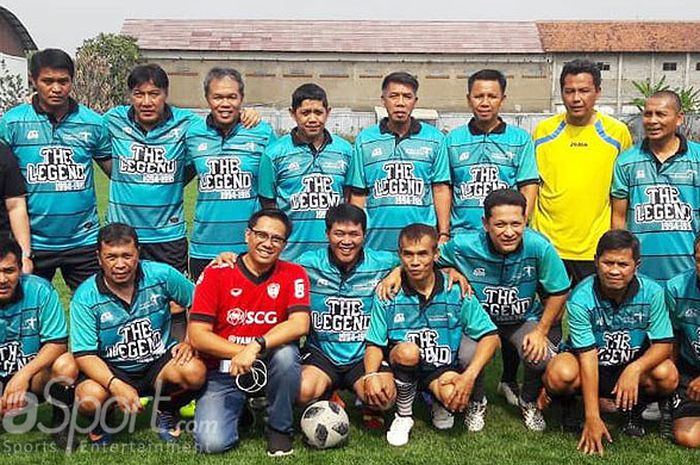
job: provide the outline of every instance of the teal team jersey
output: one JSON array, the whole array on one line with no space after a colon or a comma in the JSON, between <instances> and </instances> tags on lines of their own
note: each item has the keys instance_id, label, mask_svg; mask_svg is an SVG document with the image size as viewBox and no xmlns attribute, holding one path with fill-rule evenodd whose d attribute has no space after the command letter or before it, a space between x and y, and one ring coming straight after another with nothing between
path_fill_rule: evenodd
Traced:
<instances>
[{"instance_id":1,"label":"teal team jersey","mask_svg":"<svg viewBox=\"0 0 700 465\"><path fill-rule=\"evenodd\" d=\"M598 350L598 362L600 366L625 366L640 356L647 343L672 342L673 333L662 287L649 278L638 274L630 284L622 303L618 305L602 296L596 276L591 276L583 280L574 290L567 301L568 327L568 340L565 345L577 352L582 352L593 349Z\"/></svg>"},{"instance_id":2,"label":"teal team jersey","mask_svg":"<svg viewBox=\"0 0 700 465\"><path fill-rule=\"evenodd\" d=\"M648 148L647 140L620 155L616 160L611 193L613 198L629 199L626 221L626 228L637 236L641 245L641 272L659 281L665 281L694 266L693 251L694 238L700 231L699 215L700 203L700 144L687 141L682 135L679 152L660 164Z\"/></svg>"},{"instance_id":3,"label":"teal team jersey","mask_svg":"<svg viewBox=\"0 0 700 465\"><path fill-rule=\"evenodd\" d=\"M163 355L177 343L171 334L171 319L170 304L171 300L184 307L191 307L194 285L178 271L166 264L142 260L138 271L135 292L131 303L124 302L107 288L101 273L94 275L78 287L72 299L70 307L71 334L71 350L75 356L95 355L112 365L127 372L141 372Z\"/></svg>"},{"instance_id":4,"label":"teal team jersey","mask_svg":"<svg viewBox=\"0 0 700 465\"><path fill-rule=\"evenodd\" d=\"M205 120L196 120L186 132L187 164L193 164L198 177L197 188L197 195L190 246L190 256L199 259L210 259L225 251L240 253L247 251L244 236L248 218L260 208L258 196L258 174L261 156L266 147L275 139L274 132L268 123L262 122L252 129L247 129L238 123L228 134L224 135L214 126L210 116Z\"/></svg>"},{"instance_id":5,"label":"teal team jersey","mask_svg":"<svg viewBox=\"0 0 700 465\"><path fill-rule=\"evenodd\" d=\"M35 97L33 104L22 104L6 112L0 121L0 140L9 146L17 159L26 183L28 212L30 220L32 249L39 251L58 251L95 244L99 228L94 181L93 161L110 159L110 139L102 125L102 116L70 99L69 111L59 123L39 108Z\"/></svg>"},{"instance_id":6,"label":"teal team jersey","mask_svg":"<svg viewBox=\"0 0 700 465\"><path fill-rule=\"evenodd\" d=\"M33 275L22 275L16 289L14 298L8 304L0 306L0 377L12 376L35 358L44 343L67 343L68 337L67 326L63 308L57 292L48 281Z\"/></svg>"},{"instance_id":7,"label":"teal team jersey","mask_svg":"<svg viewBox=\"0 0 700 465\"><path fill-rule=\"evenodd\" d=\"M696 270L692 269L666 282L666 298L672 324L680 349L680 356L688 365L700 369L700 291L698 278Z\"/></svg>"},{"instance_id":8,"label":"teal team jersey","mask_svg":"<svg viewBox=\"0 0 700 465\"><path fill-rule=\"evenodd\" d=\"M454 267L468 278L477 298L496 325L519 324L527 320L539 320L543 311L543 307L536 295L539 290L546 295L561 295L569 290L570 282L564 265L553 246L543 235L526 227L521 246L513 252L505 255L497 252L485 231L467 231L442 245L438 265L443 266Z\"/></svg>"},{"instance_id":9,"label":"teal team jersey","mask_svg":"<svg viewBox=\"0 0 700 465\"><path fill-rule=\"evenodd\" d=\"M191 112L166 105L164 120L147 133L135 122L132 107L118 106L104 115L106 126L111 136L113 161L108 212L108 221L126 223L135 228L141 243L158 243L178 240L185 237L186 227L183 208L185 153L185 133L196 116Z\"/></svg>"},{"instance_id":10,"label":"teal team jersey","mask_svg":"<svg viewBox=\"0 0 700 465\"><path fill-rule=\"evenodd\" d=\"M437 224L432 192L432 184L450 183L449 164L445 153L440 154L439 147L444 137L438 129L428 124L414 121L407 136L400 139L388 129L386 118L379 124L363 130L355 140L355 151L350 169L349 186L367 193L365 208L368 216L367 246L376 250L397 251L399 231L405 226L414 223Z\"/></svg>"},{"instance_id":11,"label":"teal team jersey","mask_svg":"<svg viewBox=\"0 0 700 465\"><path fill-rule=\"evenodd\" d=\"M446 137L440 148L440 152L445 152L449 160L453 189L451 220L451 231L454 236L471 229L481 229L483 213L483 200L492 191L507 188L517 189L529 184L534 184L539 182L532 139L526 131L502 122L489 133L485 133L476 126L474 118L469 123L452 130Z\"/></svg>"},{"instance_id":12,"label":"teal team jersey","mask_svg":"<svg viewBox=\"0 0 700 465\"><path fill-rule=\"evenodd\" d=\"M337 366L344 366L360 361L364 355L364 342L370 319L370 313L376 285L398 264L398 256L388 252L380 252L365 248L361 258L354 268L346 273L342 272L333 258L328 248L322 248L302 254L296 262L304 267L309 276L311 289L311 329L306 342L309 346L320 351Z\"/></svg>"},{"instance_id":13,"label":"teal team jersey","mask_svg":"<svg viewBox=\"0 0 700 465\"><path fill-rule=\"evenodd\" d=\"M295 128L292 133L282 137L268 147L261 160L258 181L259 193L262 198L276 201L278 207L288 215L293 224L292 234L282 255L283 259L294 260L304 252L320 247L324 247L327 242L325 231L325 217L328 209L343 202L348 168L352 154L352 145L339 136L325 132L325 142L319 150L301 141Z\"/></svg>"},{"instance_id":14,"label":"teal team jersey","mask_svg":"<svg viewBox=\"0 0 700 465\"><path fill-rule=\"evenodd\" d=\"M404 274L402 288L391 301L384 301L375 296L371 312L370 323L366 339L367 343L381 347L389 347L402 342L411 342L419 346L421 357L420 369L428 370L457 363L457 355L462 335L478 340L489 334L496 333L497 329L477 300L472 296L463 299L459 288L455 285L449 292L445 287L445 279L441 272L436 271L436 280L432 295L427 300L410 287Z\"/></svg>"}]
</instances>

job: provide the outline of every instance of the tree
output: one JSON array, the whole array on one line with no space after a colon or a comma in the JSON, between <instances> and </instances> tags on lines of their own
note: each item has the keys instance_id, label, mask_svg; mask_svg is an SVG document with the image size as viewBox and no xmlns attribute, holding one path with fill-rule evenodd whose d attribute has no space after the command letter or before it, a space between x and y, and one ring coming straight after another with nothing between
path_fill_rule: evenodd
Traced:
<instances>
[{"instance_id":1,"label":"tree","mask_svg":"<svg viewBox=\"0 0 700 465\"><path fill-rule=\"evenodd\" d=\"M122 35L102 33L93 38L86 39L76 52L76 70L73 88L74 95L79 102L101 113L106 111L114 106L127 103L126 83L128 74L140 57L140 52L134 38Z\"/></svg>"},{"instance_id":2,"label":"tree","mask_svg":"<svg viewBox=\"0 0 700 465\"><path fill-rule=\"evenodd\" d=\"M9 69L4 59L0 59L0 115L12 107L24 101L28 94L26 86L21 76L17 74L12 74Z\"/></svg>"}]
</instances>

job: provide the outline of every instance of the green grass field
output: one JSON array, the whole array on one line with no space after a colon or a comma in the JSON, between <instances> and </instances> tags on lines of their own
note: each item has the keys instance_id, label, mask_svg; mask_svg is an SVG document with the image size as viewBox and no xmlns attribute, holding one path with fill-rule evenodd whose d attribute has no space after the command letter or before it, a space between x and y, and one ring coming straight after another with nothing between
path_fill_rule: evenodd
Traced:
<instances>
[{"instance_id":1,"label":"green grass field","mask_svg":"<svg viewBox=\"0 0 700 465\"><path fill-rule=\"evenodd\" d=\"M527 431L520 420L519 412L494 393L500 370L500 361L499 358L487 368L487 391L490 401L485 430L478 434L468 434L462 426L460 417L454 429L447 433L439 433L431 428L428 414L422 404L417 403L416 412L418 418L408 445L402 448L393 448L387 444L382 433L363 430L357 410L352 407L347 408L353 425L349 444L343 449L327 451L312 451L302 445L299 439L295 444L295 454L290 458L270 459L265 455L265 444L260 428L243 433L239 448L220 456L204 456L194 453L191 435L185 435L180 443L174 446L163 445L149 428L149 415L143 414L138 418L136 432L117 435L112 446L105 450L92 450L85 446L69 457L53 449L53 444L47 436L37 431L21 435L2 433L0 437L0 464L51 464L66 463L92 465L104 463L126 465L170 464L177 465L285 463L306 464L358 464L365 465L382 464L504 464L531 465L554 464L616 464L625 465L662 464L691 465L700 464L700 451L689 451L670 444L658 437L656 425L647 424L650 434L642 440L629 439L618 434L617 420L612 417L608 423L615 442L608 447L604 458L587 457L575 450L578 437L550 431L540 434ZM98 175L97 180L100 213L106 212L107 179ZM186 192L186 211L189 219L193 211L194 191L191 184ZM67 307L70 295L61 278L57 276L55 282ZM558 426L552 413L548 411L547 416L551 431L556 431ZM49 410L45 406L40 409L40 418L48 419Z\"/></svg>"}]
</instances>

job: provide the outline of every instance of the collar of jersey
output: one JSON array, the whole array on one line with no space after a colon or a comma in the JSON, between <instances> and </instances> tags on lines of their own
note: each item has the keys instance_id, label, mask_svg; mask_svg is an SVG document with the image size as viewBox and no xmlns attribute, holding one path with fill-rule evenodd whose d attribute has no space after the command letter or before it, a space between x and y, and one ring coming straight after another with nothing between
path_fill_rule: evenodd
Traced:
<instances>
[{"instance_id":1,"label":"collar of jersey","mask_svg":"<svg viewBox=\"0 0 700 465\"><path fill-rule=\"evenodd\" d=\"M219 127L217 127L215 123L210 112L205 119L207 127L211 129L216 130L222 138L227 138L237 134L242 125L241 126L240 120L236 123L228 134L224 134Z\"/></svg>"},{"instance_id":2,"label":"collar of jersey","mask_svg":"<svg viewBox=\"0 0 700 465\"><path fill-rule=\"evenodd\" d=\"M330 133L327 129L324 129L324 140L321 146L317 150L314 145L303 140L299 134L299 130L297 126L290 131L292 143L296 146L304 146L309 148L313 154L317 154L321 152L328 146L332 143L332 137Z\"/></svg>"},{"instance_id":3,"label":"collar of jersey","mask_svg":"<svg viewBox=\"0 0 700 465\"><path fill-rule=\"evenodd\" d=\"M688 152L688 143L686 137L682 134L676 132L676 136L680 139L680 143L678 149L675 154L674 154L663 162L665 164L679 156L680 156ZM649 146L649 138L644 138L641 144L640 149L644 152L652 156L655 161L659 164L658 160L654 154L651 150Z\"/></svg>"},{"instance_id":4,"label":"collar of jersey","mask_svg":"<svg viewBox=\"0 0 700 465\"><path fill-rule=\"evenodd\" d=\"M482 241L486 243L489 251L494 255L505 258L510 255L515 254L519 252L523 249L525 237L525 233L528 228L524 228L521 240L517 248L513 251L505 254L497 250L494 245L490 237L487 232L483 231L480 233L482 237Z\"/></svg>"},{"instance_id":5,"label":"collar of jersey","mask_svg":"<svg viewBox=\"0 0 700 465\"><path fill-rule=\"evenodd\" d=\"M499 115L498 119L499 123L495 128L490 131L486 132L479 128L476 122L476 118L472 117L468 123L468 128L470 132L473 136L481 135L500 134L505 134L507 124L506 124Z\"/></svg>"},{"instance_id":6,"label":"collar of jersey","mask_svg":"<svg viewBox=\"0 0 700 465\"><path fill-rule=\"evenodd\" d=\"M613 300L608 298L603 295L602 290L599 279L596 275L594 278L593 285L593 290L599 300L608 301L615 309L629 302L636 296L640 289L640 284L637 275L635 275L626 290L622 300L619 305Z\"/></svg>"},{"instance_id":7,"label":"collar of jersey","mask_svg":"<svg viewBox=\"0 0 700 465\"><path fill-rule=\"evenodd\" d=\"M32 106L35 112L39 115L45 115L53 125L59 123L55 118L53 114L45 112L39 105L39 100L36 94L32 99ZM76 100L69 96L68 101L68 110L64 117L61 121L65 120L72 114L78 112L79 106Z\"/></svg>"},{"instance_id":8,"label":"collar of jersey","mask_svg":"<svg viewBox=\"0 0 700 465\"><path fill-rule=\"evenodd\" d=\"M115 294L107 286L104 279L104 274L102 270L98 271L95 278L96 284L97 289L101 294L113 297L119 301L124 303L129 308L133 302L134 298L136 297L138 288L140 283L143 279L144 275L141 263L139 263L137 268L134 285L134 293L132 298L132 302L127 302L125 301Z\"/></svg>"},{"instance_id":9,"label":"collar of jersey","mask_svg":"<svg viewBox=\"0 0 700 465\"><path fill-rule=\"evenodd\" d=\"M421 309L427 306L433 299L433 298L444 290L444 275L435 264L433 268L433 272L435 275L435 283L430 296L426 299L424 295L415 290L409 283L408 276L404 270L401 271L402 284L401 284L403 292L407 296L418 296L420 307Z\"/></svg>"},{"instance_id":10,"label":"collar of jersey","mask_svg":"<svg viewBox=\"0 0 700 465\"><path fill-rule=\"evenodd\" d=\"M335 266L343 277L344 278L352 274L360 265L364 259L364 249L361 249L360 253L359 258L352 268L345 271L343 270L343 266L336 258L328 246L327 251L328 258L331 265Z\"/></svg>"},{"instance_id":11,"label":"collar of jersey","mask_svg":"<svg viewBox=\"0 0 700 465\"><path fill-rule=\"evenodd\" d=\"M410 125L409 130L405 136L401 137L390 129L388 125L388 117L384 117L379 124L379 130L381 134L390 134L395 136L399 141L410 138L411 136L416 135L420 132L421 128L421 123L417 120L411 117L411 121Z\"/></svg>"},{"instance_id":12,"label":"collar of jersey","mask_svg":"<svg viewBox=\"0 0 700 465\"><path fill-rule=\"evenodd\" d=\"M128 119L135 127L139 128L142 132L146 133L150 131L146 131L135 119L135 111L133 106L130 106L127 112ZM164 109L163 118L152 130L162 125L167 121L173 118L172 108L167 104L165 104Z\"/></svg>"},{"instance_id":13,"label":"collar of jersey","mask_svg":"<svg viewBox=\"0 0 700 465\"><path fill-rule=\"evenodd\" d=\"M257 276L250 271L245 264L243 257L247 253L242 253L244 254L239 255L236 261L236 266L240 269L242 274L250 281L257 285L261 284L269 279L272 275L277 267L277 262L266 272L259 276Z\"/></svg>"},{"instance_id":14,"label":"collar of jersey","mask_svg":"<svg viewBox=\"0 0 700 465\"><path fill-rule=\"evenodd\" d=\"M24 292L23 288L24 284L24 280L22 276L20 276L19 281L15 290L15 291L8 302L6 304L0 305L0 308L5 308L9 306L17 303L21 301L24 296Z\"/></svg>"}]
</instances>

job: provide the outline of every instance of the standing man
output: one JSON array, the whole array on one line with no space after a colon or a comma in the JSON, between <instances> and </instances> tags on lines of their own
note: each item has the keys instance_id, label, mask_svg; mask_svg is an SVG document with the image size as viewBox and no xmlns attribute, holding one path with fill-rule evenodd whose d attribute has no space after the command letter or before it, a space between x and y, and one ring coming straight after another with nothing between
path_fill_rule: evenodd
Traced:
<instances>
[{"instance_id":1,"label":"standing man","mask_svg":"<svg viewBox=\"0 0 700 465\"><path fill-rule=\"evenodd\" d=\"M539 181L532 140L527 132L519 128L505 123L498 114L506 96L506 78L499 70L483 69L471 75L468 80L467 101L474 115L469 123L450 131L440 149L448 154L453 187L451 222L451 233L453 237L469 230L480 230L482 226L483 202L490 192L501 189L518 189L527 199L526 217L530 217L536 201Z\"/></svg>"},{"instance_id":2,"label":"standing man","mask_svg":"<svg viewBox=\"0 0 700 465\"><path fill-rule=\"evenodd\" d=\"M102 119L98 114L79 104L70 97L74 68L73 60L62 50L46 49L33 54L30 60L31 83L37 91L31 103L17 106L7 112L0 121L0 140L7 144L16 157L25 180L28 196L27 203L31 229L31 246L22 233L17 237L23 249L23 268L27 270L33 260L33 273L51 281L59 267L67 285L73 290L82 282L99 269L94 251L99 226L94 185L93 160L109 175L111 167L109 138L102 125Z\"/></svg>"},{"instance_id":3,"label":"standing man","mask_svg":"<svg viewBox=\"0 0 700 465\"><path fill-rule=\"evenodd\" d=\"M412 224L402 229L399 236L399 252L403 277L402 288L393 300L387 302L375 296L366 339L367 345L364 358L365 373L378 373L386 353L395 376L397 413L386 435L387 441L394 446L402 446L408 443L410 432L413 426L412 405L419 387L430 391L442 408L450 412L458 412L468 408L466 415L470 414L471 395L475 382L499 345L497 329L476 299L471 296L463 298L457 286L447 291L443 274L434 266L439 257L437 233L433 227L422 224ZM440 430L452 427L454 419L440 424Z\"/></svg>"},{"instance_id":4,"label":"standing man","mask_svg":"<svg viewBox=\"0 0 700 465\"><path fill-rule=\"evenodd\" d=\"M3 202L0 206L0 237L12 237L19 243L22 250L31 251L31 242L29 220L27 210L25 182L16 159L8 147L0 141L0 198ZM33 263L30 256L22 257L22 272L31 273L33 269Z\"/></svg>"},{"instance_id":5,"label":"standing man","mask_svg":"<svg viewBox=\"0 0 700 465\"><path fill-rule=\"evenodd\" d=\"M18 243L3 236L0 240L0 417L15 414L27 406L32 407L31 402L50 394L53 408L51 423L53 439L60 450L73 450L78 444L71 435L73 425L69 420L74 398L74 382L78 376L78 368L71 354L67 352L68 335L65 314L58 293L49 282L36 276L22 274L21 265L22 251Z\"/></svg>"},{"instance_id":6,"label":"standing man","mask_svg":"<svg viewBox=\"0 0 700 465\"><path fill-rule=\"evenodd\" d=\"M280 138L266 150L260 163L259 178L259 193L264 208L278 207L288 216L295 226L283 255L286 259L293 260L306 251L326 245L324 221L328 208L342 203L345 197L346 179L352 153L352 145L337 135L332 135L324 128L330 111L326 92L316 84L306 83L297 88L292 95L290 114L297 125L289 134Z\"/></svg>"},{"instance_id":7,"label":"standing man","mask_svg":"<svg viewBox=\"0 0 700 465\"><path fill-rule=\"evenodd\" d=\"M420 223L435 225L438 229L439 243L446 242L450 237L450 208L451 202L449 165L446 153L439 150L444 137L438 129L428 124L419 122L411 116L417 101L418 80L407 72L394 72L385 77L382 83L382 101L388 114L379 124L363 130L356 139L348 184L352 188L350 202L368 211L367 246L376 250L396 251L399 233L407 224Z\"/></svg>"},{"instance_id":8,"label":"standing man","mask_svg":"<svg viewBox=\"0 0 700 465\"><path fill-rule=\"evenodd\" d=\"M124 413L136 413L142 410L139 397L160 394L170 396L168 400L157 405L157 422L160 438L167 442L175 442L181 434L178 416L179 408L191 401L205 380L205 366L194 354L188 342L178 342L173 335L184 331L180 327L186 326L185 314L171 315L169 302L173 301L186 308L192 303L194 285L183 275L169 265L140 259L138 237L133 227L120 223L111 223L100 230L98 238L98 258L101 270L81 285L73 296L70 312L71 324L71 349L84 376L75 390L82 415L98 417L97 425L89 434L90 443L102 446L111 443L111 434L104 423L106 416L100 409L113 398Z\"/></svg>"},{"instance_id":9,"label":"standing man","mask_svg":"<svg viewBox=\"0 0 700 465\"><path fill-rule=\"evenodd\" d=\"M610 228L611 220L610 193L614 163L617 156L631 146L633 140L626 125L596 110L595 103L601 92L601 77L599 68L591 61L578 59L565 64L560 75L560 89L566 112L549 118L539 123L534 132L536 160L541 180L536 206L531 223L532 228L550 238L564 262L574 285L587 276L596 272L593 259L597 242L604 232Z\"/></svg>"},{"instance_id":10,"label":"standing man","mask_svg":"<svg viewBox=\"0 0 700 465\"><path fill-rule=\"evenodd\" d=\"M677 366L680 374L680 382L673 402L670 406L672 419L672 435L677 444L690 448L700 448L700 315L697 310L697 303L700 299L700 289L698 285L700 278L700 237L694 241L694 254L695 268L673 278L666 283L666 296L671 316L671 320L677 340L678 350Z\"/></svg>"},{"instance_id":11,"label":"standing man","mask_svg":"<svg viewBox=\"0 0 700 465\"><path fill-rule=\"evenodd\" d=\"M238 423L249 392L257 392L264 388L268 400L267 451L271 457L293 454L293 404L299 393L300 369L298 340L309 331L309 279L302 267L278 259L292 231L292 224L282 211L267 209L251 215L245 235L248 252L237 257L235 268L225 265L208 267L204 271L197 286L188 332L193 345L205 358L208 370L206 388L198 401L195 416L195 439L197 450L206 453L219 453L231 449L239 442Z\"/></svg>"},{"instance_id":12,"label":"standing man","mask_svg":"<svg viewBox=\"0 0 700 465\"><path fill-rule=\"evenodd\" d=\"M641 245L641 260L640 271L660 282L664 282L694 267L693 244L700 229L700 145L689 141L677 131L683 122L680 98L675 92L668 90L657 92L646 100L642 120L646 137L640 144L627 151L616 159L612 189L613 228L626 228L638 237Z\"/></svg>"},{"instance_id":13,"label":"standing man","mask_svg":"<svg viewBox=\"0 0 700 465\"><path fill-rule=\"evenodd\" d=\"M581 391L583 397L585 421L578 449L587 454L604 453L603 439L612 440L607 428L600 415L599 397L613 397L618 410L627 415L627 421L622 430L627 435L639 437L645 434L641 414L649 400L668 397L678 385L678 373L671 359L673 336L668 310L665 304L663 288L649 278L637 274L640 254L638 241L630 232L623 230L612 230L605 233L598 242L595 258L596 274L587 278L576 287L567 301L568 331L567 351L559 354L550 362L544 376L544 383L548 394L558 397L570 397Z\"/></svg>"},{"instance_id":14,"label":"standing man","mask_svg":"<svg viewBox=\"0 0 700 465\"><path fill-rule=\"evenodd\" d=\"M259 208L258 189L258 174L261 157L264 150L275 138L273 130L268 123L263 122L250 129L243 126L240 118L244 95L244 83L239 71L228 68L212 68L204 79L204 93L211 112L204 120L198 119L191 125L186 134L187 162L193 164L198 177L196 202L190 246L189 272L195 282L207 264L221 252L230 251L240 253L246 250L244 235L248 219Z\"/></svg>"}]
</instances>

